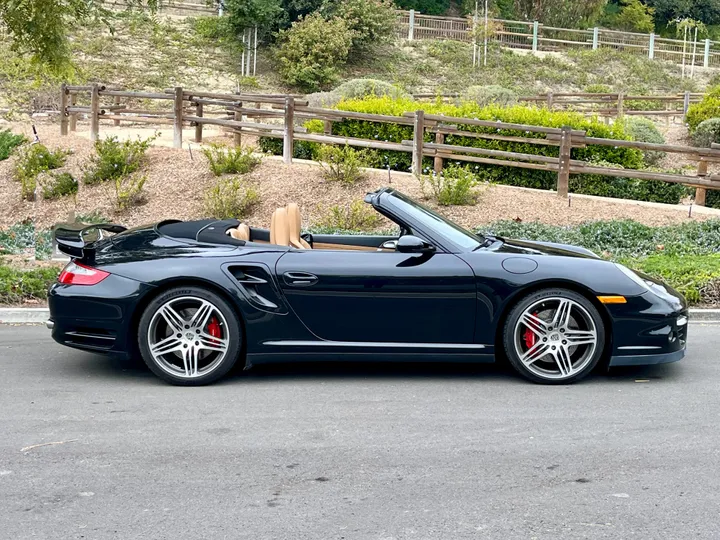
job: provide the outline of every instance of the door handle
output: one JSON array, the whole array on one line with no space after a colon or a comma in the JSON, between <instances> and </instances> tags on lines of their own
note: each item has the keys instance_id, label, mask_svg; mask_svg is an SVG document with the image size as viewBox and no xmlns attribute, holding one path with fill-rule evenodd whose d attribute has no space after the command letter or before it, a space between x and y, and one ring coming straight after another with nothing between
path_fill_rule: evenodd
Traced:
<instances>
[{"instance_id":1,"label":"door handle","mask_svg":"<svg viewBox=\"0 0 720 540\"><path fill-rule=\"evenodd\" d=\"M304 272L285 272L283 275L283 279L287 285L302 287L312 286L318 282L318 277L312 274Z\"/></svg>"}]
</instances>

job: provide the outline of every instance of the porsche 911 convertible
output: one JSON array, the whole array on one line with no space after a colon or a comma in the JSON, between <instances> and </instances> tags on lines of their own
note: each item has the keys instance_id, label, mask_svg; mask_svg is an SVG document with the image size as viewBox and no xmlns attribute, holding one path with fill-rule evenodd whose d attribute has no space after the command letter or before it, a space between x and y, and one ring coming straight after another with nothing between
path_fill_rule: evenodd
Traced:
<instances>
[{"instance_id":1,"label":"porsche 911 convertible","mask_svg":"<svg viewBox=\"0 0 720 540\"><path fill-rule=\"evenodd\" d=\"M203 385L222 378L239 362L246 369L259 363L310 360L370 360L491 362L505 356L518 373L533 382L552 384L576 382L598 367L654 364L678 361L685 355L688 321L684 297L660 281L601 258L584 248L543 242L514 241L490 235L475 235L389 187L366 195L366 202L397 226L397 234L385 236L301 233L301 217L296 203L274 211L269 229L254 228L235 220L168 221L127 230L119 225L62 224L54 230L58 248L72 258L49 291L50 319L47 323L56 342L82 350L130 356L139 355L156 375L174 385Z\"/></svg>"}]
</instances>

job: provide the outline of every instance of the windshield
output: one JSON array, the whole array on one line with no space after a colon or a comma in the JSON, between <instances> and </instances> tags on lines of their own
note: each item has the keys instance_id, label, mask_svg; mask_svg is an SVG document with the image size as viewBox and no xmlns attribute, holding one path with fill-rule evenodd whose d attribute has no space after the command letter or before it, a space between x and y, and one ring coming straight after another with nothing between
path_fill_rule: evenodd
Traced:
<instances>
[{"instance_id":1,"label":"windshield","mask_svg":"<svg viewBox=\"0 0 720 540\"><path fill-rule=\"evenodd\" d=\"M435 232L443 236L449 240L454 244L468 251L472 251L482 246L483 238L471 233L462 227L438 214L430 209L412 200L397 192L393 192L392 195L394 204L402 211L410 215L427 229Z\"/></svg>"}]
</instances>

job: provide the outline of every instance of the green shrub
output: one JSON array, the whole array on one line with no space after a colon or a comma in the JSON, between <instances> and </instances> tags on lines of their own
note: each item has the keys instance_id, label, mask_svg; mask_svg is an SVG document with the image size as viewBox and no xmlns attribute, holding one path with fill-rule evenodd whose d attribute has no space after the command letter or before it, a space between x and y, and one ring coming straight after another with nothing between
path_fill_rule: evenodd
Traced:
<instances>
[{"instance_id":1,"label":"green shrub","mask_svg":"<svg viewBox=\"0 0 720 540\"><path fill-rule=\"evenodd\" d=\"M504 106L514 105L518 99L518 95L513 91L497 85L489 85L487 86L470 86L463 94L463 100L466 101L474 102L481 106L486 106L492 104Z\"/></svg>"},{"instance_id":2,"label":"green shrub","mask_svg":"<svg viewBox=\"0 0 720 540\"><path fill-rule=\"evenodd\" d=\"M689 303L694 304L703 301L703 290L713 283L720 280L720 255L699 256L653 255L644 259L629 261L625 263L635 268L650 275L664 280L672 287L685 296Z\"/></svg>"},{"instance_id":3,"label":"green shrub","mask_svg":"<svg viewBox=\"0 0 720 540\"><path fill-rule=\"evenodd\" d=\"M47 298L47 289L56 281L59 274L59 270L55 268L43 268L32 270L20 270L12 268L8 266L0 265L0 304L11 305L21 304L29 300L43 300Z\"/></svg>"},{"instance_id":4,"label":"green shrub","mask_svg":"<svg viewBox=\"0 0 720 540\"><path fill-rule=\"evenodd\" d=\"M226 40L232 35L232 29L227 17L204 16L189 20L192 31L199 37L204 40L214 42Z\"/></svg>"},{"instance_id":5,"label":"green shrub","mask_svg":"<svg viewBox=\"0 0 720 540\"><path fill-rule=\"evenodd\" d=\"M65 164L68 152L63 150L50 151L47 147L41 144L34 144L27 147L21 152L14 169L14 180L21 182L21 198L28 200L34 200L37 186L37 178L39 174L43 172L60 168Z\"/></svg>"},{"instance_id":6,"label":"green shrub","mask_svg":"<svg viewBox=\"0 0 720 540\"><path fill-rule=\"evenodd\" d=\"M331 93L340 97L340 99L351 99L364 98L367 96L381 97L388 96L393 99L406 99L410 97L408 94L396 86L385 81L374 79L352 79L345 82L334 89Z\"/></svg>"},{"instance_id":7,"label":"green shrub","mask_svg":"<svg viewBox=\"0 0 720 540\"><path fill-rule=\"evenodd\" d=\"M323 145L318 151L318 159L323 171L323 176L327 181L340 183L347 186L351 186L364 179L366 175L362 170L365 164L364 152L355 150L349 146L340 147L327 145Z\"/></svg>"},{"instance_id":8,"label":"green shrub","mask_svg":"<svg viewBox=\"0 0 720 540\"><path fill-rule=\"evenodd\" d=\"M42 190L43 198L50 200L60 198L64 196L77 194L78 190L78 182L70 173L65 172L61 173L51 173L43 178L39 178L40 186Z\"/></svg>"},{"instance_id":9,"label":"green shrub","mask_svg":"<svg viewBox=\"0 0 720 540\"><path fill-rule=\"evenodd\" d=\"M609 85L597 83L591 84L585 87L583 90L584 93L601 94L612 93L612 89Z\"/></svg>"},{"instance_id":10,"label":"green shrub","mask_svg":"<svg viewBox=\"0 0 720 540\"><path fill-rule=\"evenodd\" d=\"M314 13L292 24L291 28L280 32L276 54L280 74L286 82L307 91L317 91L337 80L340 68L345 65L352 43L354 34L343 19L336 17L326 20L318 13Z\"/></svg>"},{"instance_id":11,"label":"green shrub","mask_svg":"<svg viewBox=\"0 0 720 540\"><path fill-rule=\"evenodd\" d=\"M702 122L713 118L720 117L720 85L709 91L703 98L701 102L691 105L686 116L686 121L691 131L695 131Z\"/></svg>"},{"instance_id":12,"label":"green shrub","mask_svg":"<svg viewBox=\"0 0 720 540\"><path fill-rule=\"evenodd\" d=\"M223 174L245 174L251 171L261 162L260 158L253 155L254 148L241 146L235 147L230 147L220 144L212 143L202 149L202 153L204 154L208 161L209 166L214 175L219 176Z\"/></svg>"},{"instance_id":13,"label":"green shrub","mask_svg":"<svg viewBox=\"0 0 720 540\"><path fill-rule=\"evenodd\" d=\"M396 18L395 7L391 0L343 0L342 2L328 3L327 15L336 16L344 20L348 29L352 32L352 48L357 52L361 52L371 46L390 41L395 31Z\"/></svg>"},{"instance_id":14,"label":"green shrub","mask_svg":"<svg viewBox=\"0 0 720 540\"><path fill-rule=\"evenodd\" d=\"M205 213L209 216L219 219L242 219L248 216L253 206L259 202L260 198L258 193L255 189L239 179L234 178L220 180L212 187L207 190L205 194Z\"/></svg>"},{"instance_id":15,"label":"green shrub","mask_svg":"<svg viewBox=\"0 0 720 540\"><path fill-rule=\"evenodd\" d=\"M349 206L343 206L336 205L329 208L328 212L320 222L319 226L325 229L347 231L373 231L381 224L382 219L370 205L358 200L353 202Z\"/></svg>"},{"instance_id":16,"label":"green shrub","mask_svg":"<svg viewBox=\"0 0 720 540\"><path fill-rule=\"evenodd\" d=\"M706 206L713 208L720 208L720 191L714 190L708 190L706 193Z\"/></svg>"},{"instance_id":17,"label":"green shrub","mask_svg":"<svg viewBox=\"0 0 720 540\"><path fill-rule=\"evenodd\" d=\"M114 182L115 190L115 204L118 211L122 211L134 206L142 205L145 201L144 186L147 180L147 176L143 175L123 175L123 176L115 178Z\"/></svg>"},{"instance_id":18,"label":"green shrub","mask_svg":"<svg viewBox=\"0 0 720 540\"><path fill-rule=\"evenodd\" d=\"M413 9L423 14L432 15L443 15L450 8L450 0L395 0L395 4L401 9L408 10Z\"/></svg>"},{"instance_id":19,"label":"green shrub","mask_svg":"<svg viewBox=\"0 0 720 540\"><path fill-rule=\"evenodd\" d=\"M95 142L95 154L86 168L83 180L87 185L96 185L110 180L114 180L131 175L139 170L145 161L147 151L156 137L152 137L144 140L139 138L135 141L128 140L120 142L117 137L112 136Z\"/></svg>"},{"instance_id":20,"label":"green shrub","mask_svg":"<svg viewBox=\"0 0 720 540\"><path fill-rule=\"evenodd\" d=\"M431 195L439 204L444 206L455 205L472 205L476 204L479 194L473 189L477 186L477 178L469 171L463 167L455 165L450 165L437 175L433 170L432 174L419 176L423 193L429 190Z\"/></svg>"},{"instance_id":21,"label":"green shrub","mask_svg":"<svg viewBox=\"0 0 720 540\"><path fill-rule=\"evenodd\" d=\"M700 123L692 134L693 144L698 147L709 148L711 147L712 143L720 143L720 117L711 118Z\"/></svg>"},{"instance_id":22,"label":"green shrub","mask_svg":"<svg viewBox=\"0 0 720 540\"><path fill-rule=\"evenodd\" d=\"M34 246L36 234L36 229L34 224L29 221L16 224L10 227L6 230L0 230L0 254L18 254L29 248Z\"/></svg>"},{"instance_id":23,"label":"green shrub","mask_svg":"<svg viewBox=\"0 0 720 540\"><path fill-rule=\"evenodd\" d=\"M659 144L665 144L666 140L653 121L646 118L638 117L630 117L625 120L625 131L636 141ZM646 165L653 166L658 164L665 156L665 152L657 151L647 150L643 152Z\"/></svg>"},{"instance_id":24,"label":"green shrub","mask_svg":"<svg viewBox=\"0 0 720 540\"><path fill-rule=\"evenodd\" d=\"M11 154L15 148L26 142L26 138L22 135L13 134L9 129L4 130L0 130L0 161L7 159Z\"/></svg>"}]
</instances>

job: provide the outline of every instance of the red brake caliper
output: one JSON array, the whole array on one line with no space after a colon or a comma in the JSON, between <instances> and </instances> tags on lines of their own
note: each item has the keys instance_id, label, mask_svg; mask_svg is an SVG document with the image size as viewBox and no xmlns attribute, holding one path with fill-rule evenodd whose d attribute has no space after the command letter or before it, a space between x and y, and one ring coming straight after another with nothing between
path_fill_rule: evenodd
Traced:
<instances>
[{"instance_id":1,"label":"red brake caliper","mask_svg":"<svg viewBox=\"0 0 720 540\"><path fill-rule=\"evenodd\" d=\"M531 329L526 328L525 333L524 331L523 337L525 344L528 349L532 348L536 343L537 337L535 333L530 330ZM537 313L534 313L533 316L537 318Z\"/></svg>"},{"instance_id":2,"label":"red brake caliper","mask_svg":"<svg viewBox=\"0 0 720 540\"><path fill-rule=\"evenodd\" d=\"M222 330L217 318L213 316L210 320L207 327L208 333L213 337L218 339L222 337Z\"/></svg>"}]
</instances>

